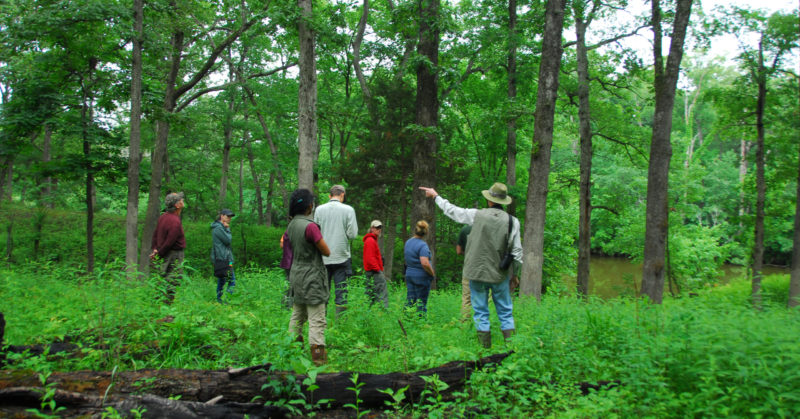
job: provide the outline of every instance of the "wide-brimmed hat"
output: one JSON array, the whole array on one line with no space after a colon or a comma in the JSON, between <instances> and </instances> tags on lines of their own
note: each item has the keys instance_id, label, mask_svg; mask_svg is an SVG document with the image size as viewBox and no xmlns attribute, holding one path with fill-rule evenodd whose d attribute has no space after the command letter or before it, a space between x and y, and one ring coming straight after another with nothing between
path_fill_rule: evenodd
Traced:
<instances>
[{"instance_id":1,"label":"wide-brimmed hat","mask_svg":"<svg viewBox=\"0 0 800 419\"><path fill-rule=\"evenodd\" d=\"M512 203L512 198L508 195L508 191L506 185L502 183L496 182L491 187L489 190L483 190L482 195L488 200L497 204L506 205Z\"/></svg>"}]
</instances>

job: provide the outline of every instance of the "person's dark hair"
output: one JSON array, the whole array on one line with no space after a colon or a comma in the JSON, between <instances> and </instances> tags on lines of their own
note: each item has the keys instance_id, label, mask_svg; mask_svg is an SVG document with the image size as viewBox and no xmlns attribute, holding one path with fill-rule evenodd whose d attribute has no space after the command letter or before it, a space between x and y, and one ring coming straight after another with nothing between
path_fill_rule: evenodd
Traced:
<instances>
[{"instance_id":1,"label":"person's dark hair","mask_svg":"<svg viewBox=\"0 0 800 419\"><path fill-rule=\"evenodd\" d=\"M293 217L297 215L304 215L307 211L314 203L314 195L307 189L298 189L293 191L290 198L289 216Z\"/></svg>"},{"instance_id":2,"label":"person's dark hair","mask_svg":"<svg viewBox=\"0 0 800 419\"><path fill-rule=\"evenodd\" d=\"M421 220L416 223L415 229L415 233L414 234L418 236L424 236L427 234L429 225L426 221L422 220Z\"/></svg>"},{"instance_id":3,"label":"person's dark hair","mask_svg":"<svg viewBox=\"0 0 800 419\"><path fill-rule=\"evenodd\" d=\"M488 206L491 208L497 208L502 210L504 209L502 204L500 204L490 201L487 200Z\"/></svg>"}]
</instances>

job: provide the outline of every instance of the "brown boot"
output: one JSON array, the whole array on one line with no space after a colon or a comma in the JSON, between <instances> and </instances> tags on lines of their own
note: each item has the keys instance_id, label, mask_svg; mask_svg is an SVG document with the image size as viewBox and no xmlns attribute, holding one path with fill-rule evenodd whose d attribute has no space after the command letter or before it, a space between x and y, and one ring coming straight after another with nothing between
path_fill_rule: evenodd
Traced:
<instances>
[{"instance_id":1,"label":"brown boot","mask_svg":"<svg viewBox=\"0 0 800 419\"><path fill-rule=\"evenodd\" d=\"M489 331L483 332L478 330L477 334L479 342L484 348L491 348L492 344L491 339L491 332Z\"/></svg>"},{"instance_id":2,"label":"brown boot","mask_svg":"<svg viewBox=\"0 0 800 419\"><path fill-rule=\"evenodd\" d=\"M502 330L502 333L506 344L510 343L511 336L512 337L515 333L515 329L509 329L507 330Z\"/></svg>"},{"instance_id":3,"label":"brown boot","mask_svg":"<svg viewBox=\"0 0 800 419\"><path fill-rule=\"evenodd\" d=\"M324 345L311 345L311 358L315 365L319 366L323 365L327 363L327 353Z\"/></svg>"}]
</instances>

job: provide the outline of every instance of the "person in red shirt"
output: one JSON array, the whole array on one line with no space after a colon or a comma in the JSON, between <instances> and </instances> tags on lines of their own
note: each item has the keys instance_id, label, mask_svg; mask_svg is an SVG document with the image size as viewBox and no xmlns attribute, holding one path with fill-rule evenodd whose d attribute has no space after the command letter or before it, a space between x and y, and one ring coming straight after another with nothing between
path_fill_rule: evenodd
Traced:
<instances>
[{"instance_id":1,"label":"person in red shirt","mask_svg":"<svg viewBox=\"0 0 800 419\"><path fill-rule=\"evenodd\" d=\"M371 224L368 232L363 238L363 264L367 280L365 291L372 305L380 301L383 303L384 308L388 308L388 300L387 281L383 273L383 261L377 241L382 233L382 223L378 220L374 220Z\"/></svg>"},{"instance_id":2,"label":"person in red shirt","mask_svg":"<svg viewBox=\"0 0 800 419\"><path fill-rule=\"evenodd\" d=\"M186 247L186 243L180 215L185 206L183 193L170 193L165 198L165 211L159 218L151 242L151 252L150 257L154 264L160 264L159 269L161 275L165 282L165 295L167 304L171 304L174 299L174 294L179 283L179 279L183 274L184 251Z\"/></svg>"}]
</instances>

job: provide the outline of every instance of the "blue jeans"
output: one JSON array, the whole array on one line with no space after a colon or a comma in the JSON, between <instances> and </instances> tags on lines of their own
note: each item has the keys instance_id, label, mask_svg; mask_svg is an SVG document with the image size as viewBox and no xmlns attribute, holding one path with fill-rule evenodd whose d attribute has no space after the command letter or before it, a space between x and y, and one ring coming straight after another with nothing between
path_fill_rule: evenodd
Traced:
<instances>
[{"instance_id":1,"label":"blue jeans","mask_svg":"<svg viewBox=\"0 0 800 419\"><path fill-rule=\"evenodd\" d=\"M513 307L508 285L509 279L508 277L504 281L498 284L492 284L474 281L470 281L470 290L472 306L474 311L473 318L477 331L484 332L490 331L489 310L488 303L490 291L500 322L501 330L508 330L515 329L514 321L512 311Z\"/></svg>"},{"instance_id":2,"label":"blue jeans","mask_svg":"<svg viewBox=\"0 0 800 419\"><path fill-rule=\"evenodd\" d=\"M416 306L419 313L427 313L427 302L430 290L432 279L430 276L407 276L405 277L407 288L407 307Z\"/></svg>"},{"instance_id":3,"label":"blue jeans","mask_svg":"<svg viewBox=\"0 0 800 419\"><path fill-rule=\"evenodd\" d=\"M221 302L222 298L223 289L227 282L227 291L232 294L235 286L235 276L231 269L225 276L217 277L217 300Z\"/></svg>"}]
</instances>

